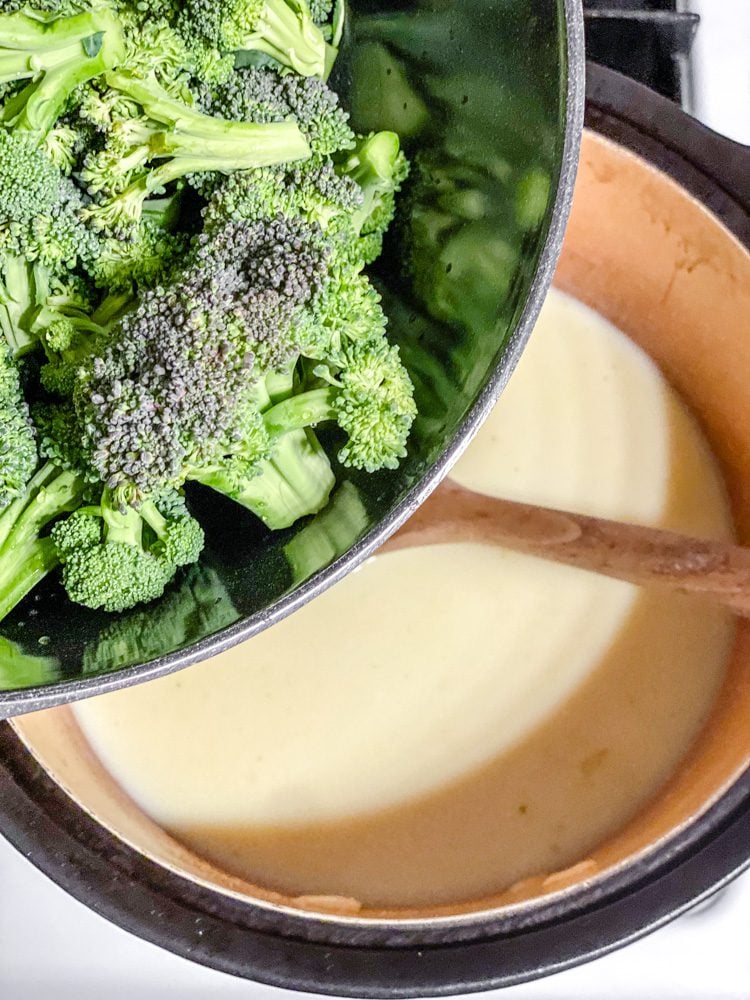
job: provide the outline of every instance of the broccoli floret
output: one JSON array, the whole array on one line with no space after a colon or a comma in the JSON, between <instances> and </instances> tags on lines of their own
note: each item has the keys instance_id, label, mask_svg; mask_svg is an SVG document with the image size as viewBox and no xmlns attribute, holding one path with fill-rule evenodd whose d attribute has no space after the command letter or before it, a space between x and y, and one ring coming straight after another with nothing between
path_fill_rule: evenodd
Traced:
<instances>
[{"instance_id":1,"label":"broccoli floret","mask_svg":"<svg viewBox=\"0 0 750 1000\"><path fill-rule=\"evenodd\" d=\"M82 202L74 183L64 176L28 135L0 128L0 327L13 354L18 357L34 347L37 339L32 329L35 313L60 284L68 280L67 273L79 264L89 263L97 258L98 242L79 219Z\"/></svg>"},{"instance_id":2,"label":"broccoli floret","mask_svg":"<svg viewBox=\"0 0 750 1000\"><path fill-rule=\"evenodd\" d=\"M9 351L0 345L0 509L7 507L10 502L21 495L26 484L34 473L37 463L36 440L27 405L22 392L18 369Z\"/></svg>"},{"instance_id":3,"label":"broccoli floret","mask_svg":"<svg viewBox=\"0 0 750 1000\"><path fill-rule=\"evenodd\" d=\"M73 470L61 470L50 462L41 467L29 481L24 491L0 513L0 621L48 574L60 564L59 555L51 538L42 534L48 525L62 515L76 508L80 503L84 486L82 478Z\"/></svg>"},{"instance_id":4,"label":"broccoli floret","mask_svg":"<svg viewBox=\"0 0 750 1000\"><path fill-rule=\"evenodd\" d=\"M326 44L323 34L315 23L305 0L232 0L219 4L206 0L187 0L177 20L178 27L188 39L198 36L222 52L259 52L269 56L281 65L305 76L323 76L326 71Z\"/></svg>"},{"instance_id":5,"label":"broccoli floret","mask_svg":"<svg viewBox=\"0 0 750 1000\"><path fill-rule=\"evenodd\" d=\"M294 395L278 403L264 414L264 421L271 438L296 428L313 427L324 421L335 421L347 435L347 442L337 455L342 465L371 472L384 468L396 468L406 453L406 443L416 412L411 381L401 362L398 348L381 337L368 341L356 341L345 344L340 353L338 366L316 366L314 373L323 385Z\"/></svg>"},{"instance_id":6,"label":"broccoli floret","mask_svg":"<svg viewBox=\"0 0 750 1000\"><path fill-rule=\"evenodd\" d=\"M344 158L337 169L356 183L362 192L362 203L352 214L350 222L352 228L359 237L358 252L365 264L377 258L382 250L382 239L395 214L395 198L408 174L408 161L401 150L398 136L394 132L383 131L359 138L353 151Z\"/></svg>"},{"instance_id":7,"label":"broccoli floret","mask_svg":"<svg viewBox=\"0 0 750 1000\"><path fill-rule=\"evenodd\" d=\"M0 117L5 124L35 135L40 143L51 130L77 87L117 65L125 55L124 41L120 25L112 12L104 5L79 13L31 11L26 9L20 12L0 15L0 34L3 44L0 54L0 82L30 79L29 85L5 102Z\"/></svg>"},{"instance_id":8,"label":"broccoli floret","mask_svg":"<svg viewBox=\"0 0 750 1000\"><path fill-rule=\"evenodd\" d=\"M80 508L52 527L51 538L63 566L63 584L70 599L93 609L119 611L159 598L180 566L197 561L204 543L203 530L190 515L182 502L169 495L164 503L150 498L137 510L131 507L121 508L106 489L98 506Z\"/></svg>"},{"instance_id":9,"label":"broccoli floret","mask_svg":"<svg viewBox=\"0 0 750 1000\"><path fill-rule=\"evenodd\" d=\"M328 279L311 303L309 309L302 313L295 329L295 337L301 354L309 359L339 363L347 344L351 342L371 341L385 336L387 320L382 308L380 295L365 274L347 266L334 265L329 270Z\"/></svg>"},{"instance_id":10,"label":"broccoli floret","mask_svg":"<svg viewBox=\"0 0 750 1000\"><path fill-rule=\"evenodd\" d=\"M174 232L150 222L146 211L144 218L127 239L106 238L101 241L98 258L93 260L89 270L97 286L112 292L129 292L141 289L152 289L159 285L169 283L178 268L187 257L191 238L183 232Z\"/></svg>"},{"instance_id":11,"label":"broccoli floret","mask_svg":"<svg viewBox=\"0 0 750 1000\"><path fill-rule=\"evenodd\" d=\"M326 248L319 231L291 219L252 223L228 223L219 233L199 238L193 261L176 285L143 293L136 307L121 320L106 350L92 357L79 373L74 396L86 450L102 481L132 501L197 476L205 470L229 461L256 461L266 455L266 444L255 417L253 367L259 355L280 366L289 353L289 328L297 311L316 293L325 272Z\"/></svg>"},{"instance_id":12,"label":"broccoli floret","mask_svg":"<svg viewBox=\"0 0 750 1000\"><path fill-rule=\"evenodd\" d=\"M307 158L310 154L309 145L293 120L260 124L213 118L170 96L154 78L143 80L131 74L116 71L105 75L108 85L138 104L144 115L118 122L110 130L107 146L87 158L82 177L93 193L104 192L110 196L101 203L85 209L82 214L98 228L115 232L127 231L140 221L145 200L151 195L162 193L170 183L194 172L209 171L225 173Z\"/></svg>"},{"instance_id":13,"label":"broccoli floret","mask_svg":"<svg viewBox=\"0 0 750 1000\"><path fill-rule=\"evenodd\" d=\"M311 15L314 21L318 26L322 26L330 20L334 5L332 0L310 0L309 7Z\"/></svg>"},{"instance_id":14,"label":"broccoli floret","mask_svg":"<svg viewBox=\"0 0 750 1000\"><path fill-rule=\"evenodd\" d=\"M297 122L313 153L326 155L355 146L355 138L348 122L349 116L340 106L338 95L319 79L291 74L283 75L266 68L240 68L223 84L205 92L203 99L206 110L230 120L269 123L287 120L291 117Z\"/></svg>"},{"instance_id":15,"label":"broccoli floret","mask_svg":"<svg viewBox=\"0 0 750 1000\"><path fill-rule=\"evenodd\" d=\"M328 158L313 156L303 163L238 172L214 182L203 189L209 197L203 212L204 229L209 232L221 227L228 221L269 219L279 215L299 218L327 230L337 221L342 229L353 212L363 202L360 188L350 178L339 176Z\"/></svg>"}]
</instances>

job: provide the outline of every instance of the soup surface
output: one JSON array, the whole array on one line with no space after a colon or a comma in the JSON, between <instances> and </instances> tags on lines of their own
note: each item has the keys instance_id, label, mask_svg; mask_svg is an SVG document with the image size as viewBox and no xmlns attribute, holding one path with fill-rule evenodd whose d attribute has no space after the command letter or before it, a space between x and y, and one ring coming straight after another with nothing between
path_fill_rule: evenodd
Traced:
<instances>
[{"instance_id":1,"label":"soup surface","mask_svg":"<svg viewBox=\"0 0 750 1000\"><path fill-rule=\"evenodd\" d=\"M106 767L144 810L194 851L233 873L288 894L343 894L373 906L417 906L456 902L491 894L524 877L567 867L628 821L659 789L693 741L719 686L734 630L727 614L692 601L639 591L625 584L488 547L464 544L395 552L375 559L280 625L215 659L155 682L82 703L74 708L79 725ZM621 334L585 308L555 291L551 296L510 386L455 471L456 480L484 492L718 537L732 537L723 486L697 425L648 359Z\"/></svg>"}]
</instances>

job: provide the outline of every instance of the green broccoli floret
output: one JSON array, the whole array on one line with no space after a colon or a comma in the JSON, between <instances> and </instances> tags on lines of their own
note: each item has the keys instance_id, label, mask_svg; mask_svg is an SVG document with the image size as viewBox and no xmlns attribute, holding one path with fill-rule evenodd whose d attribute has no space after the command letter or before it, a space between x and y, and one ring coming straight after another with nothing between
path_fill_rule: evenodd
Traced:
<instances>
[{"instance_id":1,"label":"green broccoli floret","mask_svg":"<svg viewBox=\"0 0 750 1000\"><path fill-rule=\"evenodd\" d=\"M117 65L125 55L124 40L117 18L103 5L78 13L32 10L25 8L19 13L0 14L0 82L31 80L25 88L5 102L0 117L5 124L37 136L40 142L47 136L77 87Z\"/></svg>"},{"instance_id":2,"label":"green broccoli floret","mask_svg":"<svg viewBox=\"0 0 750 1000\"><path fill-rule=\"evenodd\" d=\"M311 15L314 21L318 26L322 26L330 20L334 5L332 0L310 0L309 7Z\"/></svg>"},{"instance_id":3,"label":"green broccoli floret","mask_svg":"<svg viewBox=\"0 0 750 1000\"><path fill-rule=\"evenodd\" d=\"M13 500L0 514L0 621L46 576L59 565L60 559L53 541L43 534L49 524L62 515L76 508L80 503L84 488L83 478L72 470L61 470L52 463L46 463L32 477L21 494Z\"/></svg>"},{"instance_id":4,"label":"green broccoli floret","mask_svg":"<svg viewBox=\"0 0 750 1000\"><path fill-rule=\"evenodd\" d=\"M337 169L356 183L362 192L362 203L352 214L350 222L352 229L359 235L358 253L364 263L370 263L380 255L383 237L395 214L395 198L408 174L408 162L400 148L399 139L395 132L382 131L358 139L356 146L339 164Z\"/></svg>"},{"instance_id":5,"label":"green broccoli floret","mask_svg":"<svg viewBox=\"0 0 750 1000\"><path fill-rule=\"evenodd\" d=\"M9 351L0 344L0 510L8 506L11 501L21 495L26 484L33 474L37 464L37 456L35 436L22 390L18 369Z\"/></svg>"},{"instance_id":6,"label":"green broccoli floret","mask_svg":"<svg viewBox=\"0 0 750 1000\"><path fill-rule=\"evenodd\" d=\"M253 370L259 356L268 360L267 368L280 368L289 360L292 319L319 289L326 266L326 247L319 231L295 220L228 224L220 232L199 238L192 262L176 285L143 293L134 309L122 318L105 351L93 356L79 373L74 395L86 452L102 481L132 502L221 466L245 473L267 455L268 448L255 397L258 376Z\"/></svg>"},{"instance_id":7,"label":"green broccoli floret","mask_svg":"<svg viewBox=\"0 0 750 1000\"><path fill-rule=\"evenodd\" d=\"M304 76L324 76L326 69L326 41L313 18L305 0L232 0L219 4L206 0L187 0L177 20L178 27L188 40L197 36L224 52L259 52L271 57L280 64Z\"/></svg>"},{"instance_id":8,"label":"green broccoli floret","mask_svg":"<svg viewBox=\"0 0 750 1000\"><path fill-rule=\"evenodd\" d=\"M211 117L174 98L152 78L145 80L128 73L115 71L105 76L109 86L138 104L143 113L141 117L116 122L109 131L106 146L87 158L82 177L92 193L103 192L108 196L102 202L85 209L82 214L100 229L126 232L141 220L144 203L150 195L162 193L170 183L194 172L209 171L225 173L307 158L310 154L309 145L294 121L279 121L268 124L232 121Z\"/></svg>"},{"instance_id":9,"label":"green broccoli floret","mask_svg":"<svg viewBox=\"0 0 750 1000\"><path fill-rule=\"evenodd\" d=\"M88 269L97 286L110 292L124 293L142 289L151 289L170 282L178 267L182 265L188 254L191 239L185 232L174 232L150 222L147 210L142 220L127 239L106 238L101 241L99 254Z\"/></svg>"},{"instance_id":10,"label":"green broccoli floret","mask_svg":"<svg viewBox=\"0 0 750 1000\"><path fill-rule=\"evenodd\" d=\"M97 257L98 241L79 219L83 200L73 182L64 176L28 134L0 128L0 327L14 356L19 357L35 346L37 338L32 329L35 313L51 295L70 282L69 272L80 264L90 263Z\"/></svg>"},{"instance_id":11,"label":"green broccoli floret","mask_svg":"<svg viewBox=\"0 0 750 1000\"><path fill-rule=\"evenodd\" d=\"M302 163L239 172L217 180L203 189L208 195L208 201L203 211L204 230L209 232L221 227L228 221L271 219L279 215L297 218L318 225L325 231L338 222L340 229L345 226L352 213L362 202L362 192L350 178L339 176L329 158L314 156Z\"/></svg>"},{"instance_id":12,"label":"green broccoli floret","mask_svg":"<svg viewBox=\"0 0 750 1000\"><path fill-rule=\"evenodd\" d=\"M62 581L68 595L75 602L94 609L120 611L155 599L161 595L179 567L197 561L203 548L204 536L199 524L189 514L181 499L168 495L164 501L149 499L137 509L119 506L106 489L98 506L82 507L52 527L51 540L63 565Z\"/></svg>"},{"instance_id":13,"label":"green broccoli floret","mask_svg":"<svg viewBox=\"0 0 750 1000\"><path fill-rule=\"evenodd\" d=\"M293 429L312 427L324 421L335 421L347 436L347 442L337 455L343 465L372 472L385 468L396 468L406 453L406 441L416 413L411 380L401 362L398 347L381 338L365 341L353 341L342 346L337 366L317 365L313 373L322 384L291 396L275 405L264 414L264 422L272 439Z\"/></svg>"},{"instance_id":14,"label":"green broccoli floret","mask_svg":"<svg viewBox=\"0 0 750 1000\"><path fill-rule=\"evenodd\" d=\"M340 106L338 95L319 79L291 74L283 75L266 68L240 68L223 84L204 91L203 102L206 111L234 121L247 121L266 124L292 119L297 122L313 153L326 155L355 147L355 137L349 125L349 116Z\"/></svg>"}]
</instances>

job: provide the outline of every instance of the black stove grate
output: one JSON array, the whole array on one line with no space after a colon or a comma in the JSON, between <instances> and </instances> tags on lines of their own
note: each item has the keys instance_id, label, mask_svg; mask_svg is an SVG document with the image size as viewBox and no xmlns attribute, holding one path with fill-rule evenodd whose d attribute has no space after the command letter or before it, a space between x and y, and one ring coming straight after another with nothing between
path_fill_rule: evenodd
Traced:
<instances>
[{"instance_id":1,"label":"black stove grate","mask_svg":"<svg viewBox=\"0 0 750 1000\"><path fill-rule=\"evenodd\" d=\"M678 11L675 0L585 0L586 36L588 57L635 79L685 106L689 101L688 57L699 21L698 15Z\"/></svg>"}]
</instances>

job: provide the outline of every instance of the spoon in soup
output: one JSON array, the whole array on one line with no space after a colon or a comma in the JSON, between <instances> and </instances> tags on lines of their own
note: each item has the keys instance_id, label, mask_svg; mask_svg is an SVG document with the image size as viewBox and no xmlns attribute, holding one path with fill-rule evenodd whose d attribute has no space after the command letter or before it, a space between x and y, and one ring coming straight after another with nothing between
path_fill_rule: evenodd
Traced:
<instances>
[{"instance_id":1,"label":"spoon in soup","mask_svg":"<svg viewBox=\"0 0 750 1000\"><path fill-rule=\"evenodd\" d=\"M578 514L479 494L447 479L384 546L383 551L448 542L477 542L495 544L509 549L613 577L644 587L658 586L670 591L699 596L729 608L738 615L750 616L750 549L720 541L694 538L669 531Z\"/></svg>"}]
</instances>

